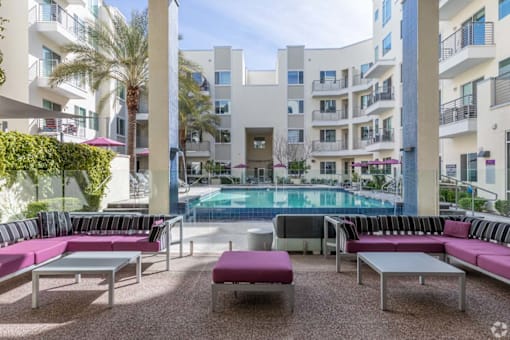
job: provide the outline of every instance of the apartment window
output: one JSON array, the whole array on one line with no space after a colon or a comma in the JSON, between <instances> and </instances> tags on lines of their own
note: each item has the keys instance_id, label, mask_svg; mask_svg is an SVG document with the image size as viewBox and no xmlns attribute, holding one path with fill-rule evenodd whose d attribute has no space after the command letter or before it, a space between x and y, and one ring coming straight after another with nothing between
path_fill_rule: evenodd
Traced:
<instances>
[{"instance_id":1,"label":"apartment window","mask_svg":"<svg viewBox=\"0 0 510 340\"><path fill-rule=\"evenodd\" d=\"M261 150L266 148L266 141L265 137L254 137L253 144L253 148L256 149Z\"/></svg>"},{"instance_id":2,"label":"apartment window","mask_svg":"<svg viewBox=\"0 0 510 340\"><path fill-rule=\"evenodd\" d=\"M304 80L303 71L288 71L288 84L290 85L294 85L303 84L304 82Z\"/></svg>"},{"instance_id":3,"label":"apartment window","mask_svg":"<svg viewBox=\"0 0 510 340\"><path fill-rule=\"evenodd\" d=\"M477 180L477 153L469 153L465 154L460 154L460 160L461 164L460 165L461 181L465 181L476 182Z\"/></svg>"},{"instance_id":4,"label":"apartment window","mask_svg":"<svg viewBox=\"0 0 510 340\"><path fill-rule=\"evenodd\" d=\"M230 113L230 101L228 100L216 100L215 103L215 113L219 115L229 115Z\"/></svg>"},{"instance_id":5,"label":"apartment window","mask_svg":"<svg viewBox=\"0 0 510 340\"><path fill-rule=\"evenodd\" d=\"M369 99L370 99L370 95L362 95L360 98L360 109L362 109L362 110L368 107Z\"/></svg>"},{"instance_id":6,"label":"apartment window","mask_svg":"<svg viewBox=\"0 0 510 340\"><path fill-rule=\"evenodd\" d=\"M97 112L89 111L89 128L94 130L97 131L99 130L99 120Z\"/></svg>"},{"instance_id":7,"label":"apartment window","mask_svg":"<svg viewBox=\"0 0 510 340\"><path fill-rule=\"evenodd\" d=\"M323 112L330 112L328 113L336 112L336 100L321 100L320 103L320 111Z\"/></svg>"},{"instance_id":8,"label":"apartment window","mask_svg":"<svg viewBox=\"0 0 510 340\"><path fill-rule=\"evenodd\" d=\"M213 170L213 174L216 175L231 175L231 163L228 161L218 161L214 162Z\"/></svg>"},{"instance_id":9,"label":"apartment window","mask_svg":"<svg viewBox=\"0 0 510 340\"><path fill-rule=\"evenodd\" d=\"M499 0L499 18L500 20L510 14L510 0Z\"/></svg>"},{"instance_id":10,"label":"apartment window","mask_svg":"<svg viewBox=\"0 0 510 340\"><path fill-rule=\"evenodd\" d=\"M229 71L219 71L215 72L215 84L218 85L230 85L231 83L231 72Z\"/></svg>"},{"instance_id":11,"label":"apartment window","mask_svg":"<svg viewBox=\"0 0 510 340\"><path fill-rule=\"evenodd\" d=\"M382 23L383 27L388 23L391 18L391 0L383 0L382 9Z\"/></svg>"},{"instance_id":12,"label":"apartment window","mask_svg":"<svg viewBox=\"0 0 510 340\"><path fill-rule=\"evenodd\" d=\"M363 78L366 73L370 68L373 65L370 63L366 63L368 64L362 64L360 67L361 74L361 78Z\"/></svg>"},{"instance_id":13,"label":"apartment window","mask_svg":"<svg viewBox=\"0 0 510 340\"><path fill-rule=\"evenodd\" d=\"M379 58L379 48L377 45L374 49L374 58L375 62L377 62Z\"/></svg>"},{"instance_id":14,"label":"apartment window","mask_svg":"<svg viewBox=\"0 0 510 340\"><path fill-rule=\"evenodd\" d=\"M336 140L336 130L320 130L320 142L335 142Z\"/></svg>"},{"instance_id":15,"label":"apartment window","mask_svg":"<svg viewBox=\"0 0 510 340\"><path fill-rule=\"evenodd\" d=\"M364 140L369 140L371 136L372 132L372 128L369 126L363 126L360 128L360 132L361 140L366 141Z\"/></svg>"},{"instance_id":16,"label":"apartment window","mask_svg":"<svg viewBox=\"0 0 510 340\"><path fill-rule=\"evenodd\" d=\"M320 174L336 174L336 163L334 162L320 162Z\"/></svg>"},{"instance_id":17,"label":"apartment window","mask_svg":"<svg viewBox=\"0 0 510 340\"><path fill-rule=\"evenodd\" d=\"M382 92L385 93L391 93L392 89L392 78L390 77L386 79L385 79L382 84Z\"/></svg>"},{"instance_id":18,"label":"apartment window","mask_svg":"<svg viewBox=\"0 0 510 340\"><path fill-rule=\"evenodd\" d=\"M504 60L499 62L499 75L508 74L506 73L510 74L510 58L508 58Z\"/></svg>"},{"instance_id":19,"label":"apartment window","mask_svg":"<svg viewBox=\"0 0 510 340\"><path fill-rule=\"evenodd\" d=\"M40 74L38 75L45 77L50 77L52 73L55 68L61 61L61 56L50 49L44 46L43 47L43 58L41 62L42 63L41 67Z\"/></svg>"},{"instance_id":20,"label":"apartment window","mask_svg":"<svg viewBox=\"0 0 510 340\"><path fill-rule=\"evenodd\" d=\"M382 54L383 56L388 53L391 49L391 32L383 39L382 43L383 51L382 49Z\"/></svg>"},{"instance_id":21,"label":"apartment window","mask_svg":"<svg viewBox=\"0 0 510 340\"><path fill-rule=\"evenodd\" d=\"M193 130L195 131L190 131L187 136L186 141L190 143L200 143L200 135L199 131Z\"/></svg>"},{"instance_id":22,"label":"apartment window","mask_svg":"<svg viewBox=\"0 0 510 340\"><path fill-rule=\"evenodd\" d=\"M86 127L86 123L85 119L87 110L84 108L78 106L74 106L74 114L78 116L83 117L78 119L78 126L82 127Z\"/></svg>"},{"instance_id":23,"label":"apartment window","mask_svg":"<svg viewBox=\"0 0 510 340\"><path fill-rule=\"evenodd\" d=\"M49 101L50 100L43 99L43 108L53 111L57 111L61 112L62 111L62 107L60 104Z\"/></svg>"},{"instance_id":24,"label":"apartment window","mask_svg":"<svg viewBox=\"0 0 510 340\"><path fill-rule=\"evenodd\" d=\"M303 143L304 141L304 130L302 129L289 129L288 132L288 143L291 144Z\"/></svg>"},{"instance_id":25,"label":"apartment window","mask_svg":"<svg viewBox=\"0 0 510 340\"><path fill-rule=\"evenodd\" d=\"M320 82L323 83L327 81L332 81L336 80L336 71L334 70L328 70L326 71L320 71Z\"/></svg>"},{"instance_id":26,"label":"apartment window","mask_svg":"<svg viewBox=\"0 0 510 340\"><path fill-rule=\"evenodd\" d=\"M118 81L117 82L117 97L122 100L125 100L126 98L126 88L124 84Z\"/></svg>"},{"instance_id":27,"label":"apartment window","mask_svg":"<svg viewBox=\"0 0 510 340\"><path fill-rule=\"evenodd\" d=\"M379 9L376 9L374 13L374 22L377 22L379 15Z\"/></svg>"},{"instance_id":28,"label":"apartment window","mask_svg":"<svg viewBox=\"0 0 510 340\"><path fill-rule=\"evenodd\" d=\"M216 144L226 144L231 143L231 131L228 129L219 129L216 135L216 136L215 140Z\"/></svg>"},{"instance_id":29,"label":"apartment window","mask_svg":"<svg viewBox=\"0 0 510 340\"><path fill-rule=\"evenodd\" d=\"M116 117L116 134L119 136L125 136L126 134L125 125L125 119L122 117L118 117L120 116Z\"/></svg>"},{"instance_id":30,"label":"apartment window","mask_svg":"<svg viewBox=\"0 0 510 340\"><path fill-rule=\"evenodd\" d=\"M304 112L304 100L288 100L288 114L303 114Z\"/></svg>"},{"instance_id":31,"label":"apartment window","mask_svg":"<svg viewBox=\"0 0 510 340\"><path fill-rule=\"evenodd\" d=\"M88 3L88 7L90 12L96 17L98 16L98 8L99 8L98 4L98 0L89 0Z\"/></svg>"}]
</instances>

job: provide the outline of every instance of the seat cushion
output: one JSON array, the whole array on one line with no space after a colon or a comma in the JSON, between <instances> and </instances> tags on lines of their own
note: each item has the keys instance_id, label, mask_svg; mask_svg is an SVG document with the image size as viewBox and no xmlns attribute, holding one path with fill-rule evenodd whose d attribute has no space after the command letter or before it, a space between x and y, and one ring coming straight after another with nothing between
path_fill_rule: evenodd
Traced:
<instances>
[{"instance_id":1,"label":"seat cushion","mask_svg":"<svg viewBox=\"0 0 510 340\"><path fill-rule=\"evenodd\" d=\"M217 283L232 282L271 283L292 283L293 279L293 274L292 265L288 253L283 251L228 251L223 253L216 264L213 269L212 276L213 282Z\"/></svg>"},{"instance_id":2,"label":"seat cushion","mask_svg":"<svg viewBox=\"0 0 510 340\"><path fill-rule=\"evenodd\" d=\"M158 252L160 249L160 241L150 242L148 236L118 236L113 242L113 251L131 251L154 252Z\"/></svg>"},{"instance_id":3,"label":"seat cushion","mask_svg":"<svg viewBox=\"0 0 510 340\"><path fill-rule=\"evenodd\" d=\"M480 255L477 260L478 266L483 269L500 276L510 279L510 256L490 255Z\"/></svg>"},{"instance_id":4,"label":"seat cushion","mask_svg":"<svg viewBox=\"0 0 510 340\"><path fill-rule=\"evenodd\" d=\"M395 245L396 251L405 252L415 252L438 253L444 253L444 247L443 243L425 236L411 235L398 235L390 236L386 235L384 237Z\"/></svg>"},{"instance_id":5,"label":"seat cushion","mask_svg":"<svg viewBox=\"0 0 510 340\"><path fill-rule=\"evenodd\" d=\"M59 238L55 238L53 239L43 239L29 240L18 243L2 249L9 253L17 253L21 254L28 253L34 253L34 263L38 264L63 254L66 250L67 246L67 240L59 240Z\"/></svg>"},{"instance_id":6,"label":"seat cushion","mask_svg":"<svg viewBox=\"0 0 510 340\"><path fill-rule=\"evenodd\" d=\"M460 242L451 241L445 244L445 252L450 255L474 265L477 265L477 257L481 255L510 255L510 248L500 245L496 244L478 240L467 240L459 239Z\"/></svg>"},{"instance_id":7,"label":"seat cushion","mask_svg":"<svg viewBox=\"0 0 510 340\"><path fill-rule=\"evenodd\" d=\"M118 238L123 236L94 236L80 235L73 239L68 241L67 251L113 251L113 242Z\"/></svg>"},{"instance_id":8,"label":"seat cushion","mask_svg":"<svg viewBox=\"0 0 510 340\"><path fill-rule=\"evenodd\" d=\"M22 269L30 266L34 264L34 254L29 252L21 254L11 253L6 253L1 251L4 249L0 249L0 277L8 275Z\"/></svg>"},{"instance_id":9,"label":"seat cushion","mask_svg":"<svg viewBox=\"0 0 510 340\"><path fill-rule=\"evenodd\" d=\"M351 240L346 242L346 247L345 251L349 253L354 253L366 251L396 251L396 247L394 243L393 243L384 236L363 235L359 235L359 240Z\"/></svg>"}]
</instances>

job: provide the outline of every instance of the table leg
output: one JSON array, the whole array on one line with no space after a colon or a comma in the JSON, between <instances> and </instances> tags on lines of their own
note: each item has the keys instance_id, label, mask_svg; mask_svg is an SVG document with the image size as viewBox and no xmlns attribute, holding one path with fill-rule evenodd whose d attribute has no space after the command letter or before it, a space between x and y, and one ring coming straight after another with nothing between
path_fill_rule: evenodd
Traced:
<instances>
[{"instance_id":1,"label":"table leg","mask_svg":"<svg viewBox=\"0 0 510 340\"><path fill-rule=\"evenodd\" d=\"M340 240L340 236L338 230L338 223L334 223L335 229L336 238L335 243L335 250L336 266L336 270L338 274L340 271L340 252L339 248Z\"/></svg>"},{"instance_id":2,"label":"table leg","mask_svg":"<svg viewBox=\"0 0 510 340\"><path fill-rule=\"evenodd\" d=\"M140 283L141 281L142 273L141 275L142 270L141 261L141 255L137 257L136 262L136 269L137 283Z\"/></svg>"},{"instance_id":3,"label":"table leg","mask_svg":"<svg viewBox=\"0 0 510 340\"><path fill-rule=\"evenodd\" d=\"M420 285L424 285L425 283L425 281L424 276L419 276L419 281Z\"/></svg>"},{"instance_id":4,"label":"table leg","mask_svg":"<svg viewBox=\"0 0 510 340\"><path fill-rule=\"evenodd\" d=\"M34 309L39 307L39 301L38 297L39 291L39 275L36 273L32 272L32 308L34 308Z\"/></svg>"},{"instance_id":5,"label":"table leg","mask_svg":"<svg viewBox=\"0 0 510 340\"><path fill-rule=\"evenodd\" d=\"M380 274L380 281L381 299L381 307L380 305L381 310L386 310L386 279L384 275L385 274Z\"/></svg>"},{"instance_id":6,"label":"table leg","mask_svg":"<svg viewBox=\"0 0 510 340\"><path fill-rule=\"evenodd\" d=\"M114 291L115 275L115 271L112 271L109 276L109 293L108 291L109 306L111 309L114 305Z\"/></svg>"},{"instance_id":7,"label":"table leg","mask_svg":"<svg viewBox=\"0 0 510 340\"><path fill-rule=\"evenodd\" d=\"M359 256L357 256L357 282L360 286L362 283L361 263L361 260Z\"/></svg>"},{"instance_id":8,"label":"table leg","mask_svg":"<svg viewBox=\"0 0 510 340\"><path fill-rule=\"evenodd\" d=\"M459 278L459 310L461 311L465 311L465 274L462 274Z\"/></svg>"},{"instance_id":9,"label":"table leg","mask_svg":"<svg viewBox=\"0 0 510 340\"><path fill-rule=\"evenodd\" d=\"M324 233L323 246L324 257L327 258L328 254L327 243L328 237L329 239L328 230L328 222L324 219L323 229Z\"/></svg>"},{"instance_id":10,"label":"table leg","mask_svg":"<svg viewBox=\"0 0 510 340\"><path fill-rule=\"evenodd\" d=\"M81 282L81 274L75 274L75 283L77 283L77 284Z\"/></svg>"}]
</instances>

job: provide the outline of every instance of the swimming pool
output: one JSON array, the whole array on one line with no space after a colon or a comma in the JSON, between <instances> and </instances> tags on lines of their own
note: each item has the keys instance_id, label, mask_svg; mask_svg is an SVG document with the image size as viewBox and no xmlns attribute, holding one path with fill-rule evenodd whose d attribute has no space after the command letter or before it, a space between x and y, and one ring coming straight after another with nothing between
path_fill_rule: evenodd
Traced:
<instances>
[{"instance_id":1,"label":"swimming pool","mask_svg":"<svg viewBox=\"0 0 510 340\"><path fill-rule=\"evenodd\" d=\"M195 221L224 220L271 219L278 214L360 214L373 215L394 213L394 206L392 202L385 201L359 196L338 188L257 188L227 189L223 188L219 191L189 202L186 208L186 215Z\"/></svg>"}]
</instances>

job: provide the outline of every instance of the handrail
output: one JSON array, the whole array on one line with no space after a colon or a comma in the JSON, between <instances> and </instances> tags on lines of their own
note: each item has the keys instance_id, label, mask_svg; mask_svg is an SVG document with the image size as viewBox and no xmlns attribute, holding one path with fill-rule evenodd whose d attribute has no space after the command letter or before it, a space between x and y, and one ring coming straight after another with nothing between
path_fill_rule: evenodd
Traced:
<instances>
[{"instance_id":1,"label":"handrail","mask_svg":"<svg viewBox=\"0 0 510 340\"><path fill-rule=\"evenodd\" d=\"M470 22L459 29L444 39L440 43L440 52L439 61L442 62L463 49L468 46L476 45L481 46L494 44L494 22Z\"/></svg>"},{"instance_id":2,"label":"handrail","mask_svg":"<svg viewBox=\"0 0 510 340\"><path fill-rule=\"evenodd\" d=\"M98 185L92 192L93 193L95 193L109 181L112 177L111 175L109 176Z\"/></svg>"}]
</instances>

